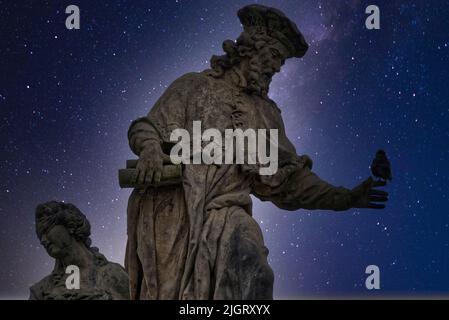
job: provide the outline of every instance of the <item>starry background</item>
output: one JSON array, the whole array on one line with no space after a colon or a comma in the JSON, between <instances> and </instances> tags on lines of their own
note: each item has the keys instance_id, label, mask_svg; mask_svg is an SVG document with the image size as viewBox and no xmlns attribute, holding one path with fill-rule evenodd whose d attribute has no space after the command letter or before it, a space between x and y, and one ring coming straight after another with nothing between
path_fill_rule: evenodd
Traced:
<instances>
[{"instance_id":1,"label":"starry background","mask_svg":"<svg viewBox=\"0 0 449 320\"><path fill-rule=\"evenodd\" d=\"M270 95L281 108L288 134L300 154L308 154L314 159L314 171L333 184L353 187L369 176L369 165L377 148L384 148L392 161L394 179L388 186L390 201L384 211L353 210L343 213L312 211L285 212L268 203L254 202L254 216L262 228L267 246L270 250L269 261L275 273L275 298L352 296L443 295L449 293L449 164L449 93L446 74L449 69L448 26L449 7L445 1L264 1L259 3L279 8L295 21L311 46L305 58L288 60L281 73L275 76ZM249 1L172 0L166 1L0 1L0 298L28 298L28 287L52 271L53 262L39 243L34 231L34 210L37 204L52 199L75 203L91 220L93 242L111 260L123 264L126 236L126 204L130 191L118 188L117 172L133 154L129 151L126 133L130 122L146 113L171 82L184 73L206 69L212 54L222 54L221 41L236 38L242 30L235 12ZM381 273L381 291L368 291L364 286L366 265L378 265ZM65 6L76 3L81 9L81 30L65 29ZM381 30L365 29L365 8L370 4L379 5L381 14Z\"/></svg>"}]
</instances>

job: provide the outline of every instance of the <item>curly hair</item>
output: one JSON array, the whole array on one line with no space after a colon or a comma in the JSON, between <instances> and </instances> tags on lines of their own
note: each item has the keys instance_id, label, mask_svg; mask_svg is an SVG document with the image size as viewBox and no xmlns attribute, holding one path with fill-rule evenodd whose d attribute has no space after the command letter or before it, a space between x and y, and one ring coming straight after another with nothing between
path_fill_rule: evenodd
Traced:
<instances>
[{"instance_id":1,"label":"curly hair","mask_svg":"<svg viewBox=\"0 0 449 320\"><path fill-rule=\"evenodd\" d=\"M219 56L213 55L210 61L212 71L210 74L215 77L221 77L225 71L240 63L242 58L246 57L249 58L253 57L256 53L258 51L268 44L272 44L278 41L277 40L268 35L264 28L255 27L248 31L244 31L235 42L231 40L224 40L222 47L225 53L226 54Z\"/></svg>"},{"instance_id":2,"label":"curly hair","mask_svg":"<svg viewBox=\"0 0 449 320\"><path fill-rule=\"evenodd\" d=\"M72 204L68 203L54 201L50 201L37 206L36 211L36 231L39 239L55 225L63 225L75 239L85 244L88 249L91 245L90 233L91 235L91 227L89 222L86 217L77 207Z\"/></svg>"}]
</instances>

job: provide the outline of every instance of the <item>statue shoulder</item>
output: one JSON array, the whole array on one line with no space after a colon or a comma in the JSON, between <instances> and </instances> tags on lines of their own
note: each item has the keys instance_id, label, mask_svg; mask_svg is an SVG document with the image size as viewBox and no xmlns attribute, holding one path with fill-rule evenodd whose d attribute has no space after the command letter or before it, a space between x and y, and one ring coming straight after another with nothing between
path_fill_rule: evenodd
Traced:
<instances>
[{"instance_id":1,"label":"statue shoulder","mask_svg":"<svg viewBox=\"0 0 449 320\"><path fill-rule=\"evenodd\" d=\"M39 300L43 299L43 292L47 290L52 286L52 282L51 279L52 275L50 274L31 286L30 289L30 295L29 299L32 300Z\"/></svg>"},{"instance_id":2,"label":"statue shoulder","mask_svg":"<svg viewBox=\"0 0 449 320\"><path fill-rule=\"evenodd\" d=\"M124 268L124 267L117 263L109 261L107 261L107 263L102 266L101 267L102 273L105 274L111 273L121 275L119 276L123 275L127 276L127 274Z\"/></svg>"},{"instance_id":3,"label":"statue shoulder","mask_svg":"<svg viewBox=\"0 0 449 320\"><path fill-rule=\"evenodd\" d=\"M105 289L112 294L113 299L129 299L129 280L128 275L125 270L120 264L108 261L108 263L100 267L99 277L97 285L99 285Z\"/></svg>"},{"instance_id":4,"label":"statue shoulder","mask_svg":"<svg viewBox=\"0 0 449 320\"><path fill-rule=\"evenodd\" d=\"M265 117L269 119L272 124L273 128L279 127L280 128L284 128L284 124L281 112L281 110L274 101L269 98L261 98L259 99L263 99L263 106L264 106L263 110Z\"/></svg>"},{"instance_id":5,"label":"statue shoulder","mask_svg":"<svg viewBox=\"0 0 449 320\"><path fill-rule=\"evenodd\" d=\"M195 88L206 87L210 85L212 80L211 77L210 77L205 74L201 72L189 72L176 79L170 87L174 87L182 89L186 91L189 91L185 89L190 89L190 90Z\"/></svg>"},{"instance_id":6,"label":"statue shoulder","mask_svg":"<svg viewBox=\"0 0 449 320\"><path fill-rule=\"evenodd\" d=\"M269 98L266 98L267 103L275 110L280 114L281 114L281 110L277 105L275 101Z\"/></svg>"}]
</instances>

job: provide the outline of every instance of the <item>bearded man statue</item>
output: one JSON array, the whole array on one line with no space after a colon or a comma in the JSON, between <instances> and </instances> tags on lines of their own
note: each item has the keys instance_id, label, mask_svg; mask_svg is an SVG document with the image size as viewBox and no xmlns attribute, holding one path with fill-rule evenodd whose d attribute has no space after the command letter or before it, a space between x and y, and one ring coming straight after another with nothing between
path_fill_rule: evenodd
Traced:
<instances>
[{"instance_id":1,"label":"bearded man statue","mask_svg":"<svg viewBox=\"0 0 449 320\"><path fill-rule=\"evenodd\" d=\"M288 210L315 209L343 211L352 208L384 208L373 201L386 201L386 193L372 188L382 184L369 179L353 190L334 186L322 180L312 170L312 161L307 155L297 155L295 148L286 135L280 109L268 96L269 86L273 75L280 71L286 59L303 56L309 48L303 36L294 23L279 10L259 5L250 5L239 10L238 15L245 31L234 41L228 40L223 43L224 55L211 57L211 69L185 74L173 82L145 117L138 119L132 123L128 133L130 148L138 156L136 185L152 185L146 188L135 189L129 198L128 209L128 241L125 267L129 273L131 299L273 299L273 272L267 261L268 250L265 246L261 229L252 216L251 194L262 200L270 201L280 208ZM274 129L278 130L278 171L271 175L260 175L258 170L263 164L186 164L183 168L181 184L176 186L153 187L160 181L164 162L170 160L162 147L170 143L170 134L177 129L185 129L192 135L193 121L200 121L204 130L212 128L223 132L228 129Z\"/></svg>"}]
</instances>

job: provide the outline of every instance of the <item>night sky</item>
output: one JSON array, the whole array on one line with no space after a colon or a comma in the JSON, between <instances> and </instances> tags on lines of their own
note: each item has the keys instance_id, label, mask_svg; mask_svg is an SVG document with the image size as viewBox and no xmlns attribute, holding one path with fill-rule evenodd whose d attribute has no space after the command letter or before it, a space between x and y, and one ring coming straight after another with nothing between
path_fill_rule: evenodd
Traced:
<instances>
[{"instance_id":1,"label":"night sky","mask_svg":"<svg viewBox=\"0 0 449 320\"><path fill-rule=\"evenodd\" d=\"M273 81L270 96L281 108L288 135L300 154L308 154L314 161L314 171L332 184L353 187L369 176L369 165L378 147L385 149L392 163L393 181L386 187L391 197L384 211L352 210L343 213L315 211L285 212L269 203L254 202L254 216L262 228L275 276L275 298L351 296L432 295L449 294L449 93L447 73L449 69L449 7L446 1L355 1L305 1L262 1L258 3L279 8L295 21L311 47L303 59L290 59ZM242 30L236 14L239 8L254 1L171 0L167 1L10 1L0 2L0 298L27 298L29 286L51 272L54 262L40 245L35 233L34 216L36 204L50 200L73 202L87 215L92 225L92 241L108 259L123 264L126 236L126 205L130 190L120 190L116 173L133 155L128 147L127 130L132 120L146 114L170 83L184 73L207 69L212 54L222 54L221 43L227 39L236 39ZM375 292L365 289L365 267L371 263L380 267L381 290ZM379 5L381 15L381 30L365 29L365 8L371 4ZM81 30L67 30L65 8L71 4L79 5L81 12Z\"/></svg>"}]
</instances>

